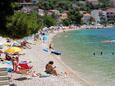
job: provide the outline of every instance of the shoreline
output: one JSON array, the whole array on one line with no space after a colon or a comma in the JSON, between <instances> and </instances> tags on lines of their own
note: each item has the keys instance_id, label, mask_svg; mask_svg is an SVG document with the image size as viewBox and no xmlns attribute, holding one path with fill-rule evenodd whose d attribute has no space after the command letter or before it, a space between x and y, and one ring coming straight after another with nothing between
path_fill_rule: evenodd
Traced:
<instances>
[{"instance_id":1,"label":"shoreline","mask_svg":"<svg viewBox=\"0 0 115 86\"><path fill-rule=\"evenodd\" d=\"M31 61L31 63L33 66L32 71L36 71L36 73L41 73L41 74L43 73L45 69L45 65L50 61L54 61L54 64L56 67L57 72L61 75L57 76L50 75L52 76L40 78L39 76L37 77L32 77L28 75L24 75L15 73L9 73L9 76L11 76L11 81L13 82L10 82L16 84L16 86L33 86L33 83L36 86L92 86L87 84L86 83L81 81L78 76L76 76L71 72L70 72L71 70L65 65L64 65L63 61L61 61L60 57L52 56L50 53L46 52L43 51L44 46L43 46L44 44L40 42L34 41L30 37L30 41L34 43L34 42L38 42L35 44L30 46L33 48L29 49L25 49L24 48L23 53L25 53L25 55L20 56L20 61ZM25 80L19 81L14 79L22 78L20 77L27 77L31 79L27 80ZM50 37L49 40L51 41L56 34L52 34L52 33L48 36ZM65 75L65 70L68 73L66 74Z\"/></svg>"},{"instance_id":2,"label":"shoreline","mask_svg":"<svg viewBox=\"0 0 115 86\"><path fill-rule=\"evenodd\" d=\"M73 79L78 80L84 85L82 86L93 86L93 84L87 80L84 79L80 77L81 76L76 73L78 72L76 72L64 62L61 58L61 56L58 56L54 55L53 59L54 57L54 61L55 60L61 64L67 71L67 73L72 74L70 75ZM64 31L62 31L62 30L54 33L50 33L49 35L49 39L50 41L48 42L52 43L54 37L60 33L70 31L79 30L81 29L68 29Z\"/></svg>"},{"instance_id":3,"label":"shoreline","mask_svg":"<svg viewBox=\"0 0 115 86\"><path fill-rule=\"evenodd\" d=\"M43 49L43 44L39 41L33 41L35 40L31 37L26 41L32 42L30 43L34 43L30 46L33 48L29 49L24 49L23 52L24 53L26 54L19 57L20 61L22 60L23 61L31 61L33 66L32 72L33 71L37 71L35 72L40 73L44 72L45 66L49 61L53 60L55 65L57 66L57 71L61 71L58 73L61 73L61 76L52 76L44 78L36 77L31 77L31 79L30 80L18 81L14 80L17 78L20 78L20 75L22 78L22 75L14 73L10 73L12 74L8 75L12 77L12 83L16 84L16 86L33 86L34 83L35 85L36 86L94 86L94 84L90 83L92 82L86 80L81 77L80 77L79 73L75 72L72 68L67 65L66 64L61 58L61 57L54 55L56 56L50 56L48 52L44 52ZM53 38L59 33L69 31L82 30L82 28L71 29L67 28L68 29L59 30L58 32L58 30L53 33L49 33L49 43L52 42ZM64 75L66 75L65 72L67 72L67 76ZM5 38L4 41L5 43ZM47 45L48 47L48 44Z\"/></svg>"}]
</instances>

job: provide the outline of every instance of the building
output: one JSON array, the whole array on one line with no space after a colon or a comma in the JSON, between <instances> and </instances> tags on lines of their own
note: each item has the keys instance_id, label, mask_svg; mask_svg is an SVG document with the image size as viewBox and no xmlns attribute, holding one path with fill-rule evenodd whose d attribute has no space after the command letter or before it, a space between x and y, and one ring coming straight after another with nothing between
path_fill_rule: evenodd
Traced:
<instances>
[{"instance_id":1,"label":"building","mask_svg":"<svg viewBox=\"0 0 115 86\"><path fill-rule=\"evenodd\" d=\"M45 11L41 9L38 9L38 13L40 16L44 16L45 15Z\"/></svg>"},{"instance_id":2,"label":"building","mask_svg":"<svg viewBox=\"0 0 115 86\"><path fill-rule=\"evenodd\" d=\"M60 14L60 19L63 20L67 19L68 17L68 12L66 11Z\"/></svg>"},{"instance_id":3,"label":"building","mask_svg":"<svg viewBox=\"0 0 115 86\"><path fill-rule=\"evenodd\" d=\"M39 0L16 0L20 3L35 3Z\"/></svg>"},{"instance_id":4,"label":"building","mask_svg":"<svg viewBox=\"0 0 115 86\"><path fill-rule=\"evenodd\" d=\"M107 16L107 20L110 21L115 21L115 8L110 8L106 10Z\"/></svg>"},{"instance_id":5,"label":"building","mask_svg":"<svg viewBox=\"0 0 115 86\"><path fill-rule=\"evenodd\" d=\"M95 22L100 22L100 18L99 14L101 10L93 10L92 12L91 10L91 15L95 20Z\"/></svg>"},{"instance_id":6,"label":"building","mask_svg":"<svg viewBox=\"0 0 115 86\"><path fill-rule=\"evenodd\" d=\"M105 20L107 20L106 13L105 11L99 10L93 10L92 12L91 10L91 15L94 19L96 23L100 23L102 19Z\"/></svg>"},{"instance_id":7,"label":"building","mask_svg":"<svg viewBox=\"0 0 115 86\"><path fill-rule=\"evenodd\" d=\"M115 9L115 0L112 0L112 4Z\"/></svg>"},{"instance_id":8,"label":"building","mask_svg":"<svg viewBox=\"0 0 115 86\"><path fill-rule=\"evenodd\" d=\"M53 15L54 14L56 16L60 15L60 12L57 10L48 10L47 13L47 15Z\"/></svg>"},{"instance_id":9,"label":"building","mask_svg":"<svg viewBox=\"0 0 115 86\"><path fill-rule=\"evenodd\" d=\"M89 24L91 19L91 14L87 13L83 14L82 20L84 22L82 23Z\"/></svg>"},{"instance_id":10,"label":"building","mask_svg":"<svg viewBox=\"0 0 115 86\"><path fill-rule=\"evenodd\" d=\"M101 10L99 13L100 21L100 23L106 22L107 20L107 15L106 11Z\"/></svg>"},{"instance_id":11,"label":"building","mask_svg":"<svg viewBox=\"0 0 115 86\"><path fill-rule=\"evenodd\" d=\"M20 3L26 3L24 2L28 3L32 1L33 0L16 0Z\"/></svg>"},{"instance_id":12,"label":"building","mask_svg":"<svg viewBox=\"0 0 115 86\"><path fill-rule=\"evenodd\" d=\"M93 6L94 4L94 6L99 4L99 1L97 0L86 0L87 3L91 3Z\"/></svg>"},{"instance_id":13,"label":"building","mask_svg":"<svg viewBox=\"0 0 115 86\"><path fill-rule=\"evenodd\" d=\"M38 1L39 0L17 0L17 2L18 2L23 6L31 6L35 5Z\"/></svg>"}]
</instances>

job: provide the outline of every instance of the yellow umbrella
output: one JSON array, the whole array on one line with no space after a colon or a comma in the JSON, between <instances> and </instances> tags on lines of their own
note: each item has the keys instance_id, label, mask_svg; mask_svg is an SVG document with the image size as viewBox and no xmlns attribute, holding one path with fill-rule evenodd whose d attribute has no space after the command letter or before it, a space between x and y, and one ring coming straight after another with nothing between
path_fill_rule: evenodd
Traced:
<instances>
[{"instance_id":1,"label":"yellow umbrella","mask_svg":"<svg viewBox=\"0 0 115 86\"><path fill-rule=\"evenodd\" d=\"M21 51L21 48L17 47L11 47L7 49L4 51L7 53L16 53Z\"/></svg>"}]
</instances>

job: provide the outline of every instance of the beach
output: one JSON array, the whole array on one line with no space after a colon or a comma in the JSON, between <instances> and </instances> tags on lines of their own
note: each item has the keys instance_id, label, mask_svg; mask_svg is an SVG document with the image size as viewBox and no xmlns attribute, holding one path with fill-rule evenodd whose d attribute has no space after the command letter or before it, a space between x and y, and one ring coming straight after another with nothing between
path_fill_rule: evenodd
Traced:
<instances>
[{"instance_id":1,"label":"beach","mask_svg":"<svg viewBox=\"0 0 115 86\"><path fill-rule=\"evenodd\" d=\"M54 64L56 67L57 72L61 75L57 76L54 76L52 75L48 77L42 77L42 78L38 76L36 77L32 77L29 75L20 74L14 73L9 73L9 77L11 77L11 84L15 84L17 86L29 86L27 85L32 86L34 83L34 86L95 86L90 82L92 81L86 80L79 75L79 73L78 73L72 69L67 65L64 62L61 58L63 58L59 55L55 55L51 54L48 52L43 51L44 47L48 47L48 44L51 43L52 43L53 38L58 34L64 32L74 30L78 30L82 28L77 27L79 28L72 29L68 28L59 30L55 30L52 32L48 34L49 38L49 42L45 44L40 41L41 40L34 41L34 38L31 37L27 40L32 43L31 46L33 48L29 49L27 48L22 50L23 52L21 53L25 53L25 55L21 55L19 58L20 61L26 61L31 62L32 67L33 65L32 72L35 71L37 73L42 73L40 74L44 73L45 69L45 65L50 61L54 61ZM15 79L21 78L23 77L28 77L28 79L27 80L23 80L19 81ZM1 37L0 39L2 40L4 44L6 39Z\"/></svg>"},{"instance_id":2,"label":"beach","mask_svg":"<svg viewBox=\"0 0 115 86\"><path fill-rule=\"evenodd\" d=\"M53 76L53 75L48 77L44 77L40 78L39 76L37 77L28 77L31 79L25 80L21 80L23 81L14 80L21 77L25 77L26 76L27 78L27 75L13 73L9 73L9 75L11 78L11 83L17 84L15 85L18 86L34 86L32 85L37 86L92 86L92 84L85 80L84 80L78 75L70 68L62 61L60 56L52 55L47 52L44 52L43 49L43 44L39 42L37 42L33 44L35 45L30 45L33 47L30 49L25 49L24 48L23 53L25 53L25 55L20 56L19 60L21 61L22 60L31 61L31 63L33 66L32 71L36 71L38 73L43 73L45 69L45 65L50 61L54 61L54 65L56 65L56 69L60 75L58 76ZM57 33L51 33L49 36L49 40L51 43L51 41L55 35L59 33L59 32L55 32ZM34 42L35 41L31 40L32 41ZM61 32L63 31L59 31Z\"/></svg>"}]
</instances>

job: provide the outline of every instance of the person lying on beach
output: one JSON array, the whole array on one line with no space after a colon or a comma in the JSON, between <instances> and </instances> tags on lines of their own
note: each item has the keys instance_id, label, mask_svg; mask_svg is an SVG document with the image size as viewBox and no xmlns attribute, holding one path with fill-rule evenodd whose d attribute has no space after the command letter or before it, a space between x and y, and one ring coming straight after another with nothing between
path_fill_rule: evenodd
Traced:
<instances>
[{"instance_id":1,"label":"person lying on beach","mask_svg":"<svg viewBox=\"0 0 115 86\"><path fill-rule=\"evenodd\" d=\"M45 71L47 74L51 74L57 76L58 75L56 69L55 71L56 66L53 67L54 62L53 61L49 61L49 63L47 64L45 68Z\"/></svg>"},{"instance_id":2,"label":"person lying on beach","mask_svg":"<svg viewBox=\"0 0 115 86\"><path fill-rule=\"evenodd\" d=\"M31 49L31 46L29 45L30 43L25 40L22 42L21 43L21 47L26 48L24 47Z\"/></svg>"}]
</instances>

